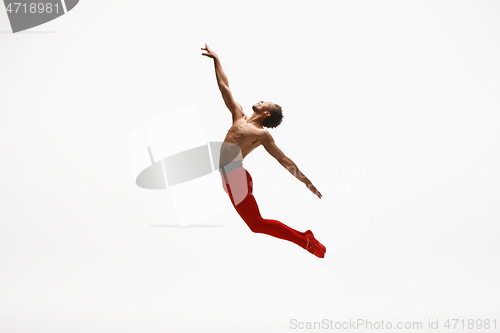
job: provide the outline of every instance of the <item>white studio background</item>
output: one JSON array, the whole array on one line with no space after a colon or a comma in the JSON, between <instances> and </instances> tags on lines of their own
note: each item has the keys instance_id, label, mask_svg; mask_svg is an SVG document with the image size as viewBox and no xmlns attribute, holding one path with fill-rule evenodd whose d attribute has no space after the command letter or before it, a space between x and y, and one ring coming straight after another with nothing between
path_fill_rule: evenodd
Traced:
<instances>
[{"instance_id":1,"label":"white studio background","mask_svg":"<svg viewBox=\"0 0 500 333\"><path fill-rule=\"evenodd\" d=\"M0 332L295 332L289 321L347 320L361 318L378 321L494 318L500 311L499 229L500 55L500 2L492 1L257 1L243 3L224 1L111 1L82 0L72 11L58 19L25 32L11 34L6 12L0 9L0 172ZM178 228L171 202L157 200L168 218L160 222L142 198L131 171L127 139L130 132L146 120L193 103L198 109L207 140L222 140L232 122L216 85L212 60L200 55L205 42L219 55L235 97L250 115L251 105L263 98L282 105L285 117L281 126L271 131L277 144L324 194L320 201L260 147L244 160L254 180L254 192L264 217L277 219L299 230L311 229L328 250L325 259L319 259L291 243L252 233L234 210L206 221L207 228Z\"/></svg>"}]
</instances>

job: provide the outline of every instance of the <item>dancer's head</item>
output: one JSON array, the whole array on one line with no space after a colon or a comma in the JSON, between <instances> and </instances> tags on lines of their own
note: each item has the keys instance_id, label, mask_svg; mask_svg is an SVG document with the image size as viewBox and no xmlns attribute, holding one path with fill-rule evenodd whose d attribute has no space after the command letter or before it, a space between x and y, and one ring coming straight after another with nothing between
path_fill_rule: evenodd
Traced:
<instances>
[{"instance_id":1,"label":"dancer's head","mask_svg":"<svg viewBox=\"0 0 500 333\"><path fill-rule=\"evenodd\" d=\"M261 114L267 117L263 120L262 125L263 127L274 128L278 126L282 121L283 117L282 110L281 106L274 103L261 101L253 105L252 108L255 113Z\"/></svg>"}]
</instances>

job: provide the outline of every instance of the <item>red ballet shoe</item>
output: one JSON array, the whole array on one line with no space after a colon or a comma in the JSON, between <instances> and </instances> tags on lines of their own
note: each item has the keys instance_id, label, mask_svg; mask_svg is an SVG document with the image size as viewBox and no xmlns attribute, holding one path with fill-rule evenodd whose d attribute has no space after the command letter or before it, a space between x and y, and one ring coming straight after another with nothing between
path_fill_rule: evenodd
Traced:
<instances>
[{"instance_id":1,"label":"red ballet shoe","mask_svg":"<svg viewBox=\"0 0 500 333\"><path fill-rule=\"evenodd\" d=\"M316 240L319 245L322 251L322 252L326 253L326 247L321 243L315 239L315 237L311 230L307 230L304 234L306 235L309 234Z\"/></svg>"},{"instance_id":2,"label":"red ballet shoe","mask_svg":"<svg viewBox=\"0 0 500 333\"><path fill-rule=\"evenodd\" d=\"M325 253L322 249L319 242L310 234L306 234L307 241L306 250L311 253L320 258L324 258Z\"/></svg>"}]
</instances>

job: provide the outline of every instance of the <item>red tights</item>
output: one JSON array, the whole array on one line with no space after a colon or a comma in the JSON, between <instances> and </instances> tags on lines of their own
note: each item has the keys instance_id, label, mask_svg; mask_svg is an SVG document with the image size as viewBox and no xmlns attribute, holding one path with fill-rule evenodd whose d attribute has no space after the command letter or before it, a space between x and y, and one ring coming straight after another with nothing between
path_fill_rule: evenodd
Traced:
<instances>
[{"instance_id":1,"label":"red tights","mask_svg":"<svg viewBox=\"0 0 500 333\"><path fill-rule=\"evenodd\" d=\"M226 174L222 174L222 181L224 190L230 197L232 203L238 213L248 226L252 232L267 234L282 239L287 240L296 244L305 249L307 244L307 239L304 233L296 230L276 220L268 219L263 219L261 215L256 201L253 195L253 184L251 176L246 169L240 167Z\"/></svg>"}]
</instances>

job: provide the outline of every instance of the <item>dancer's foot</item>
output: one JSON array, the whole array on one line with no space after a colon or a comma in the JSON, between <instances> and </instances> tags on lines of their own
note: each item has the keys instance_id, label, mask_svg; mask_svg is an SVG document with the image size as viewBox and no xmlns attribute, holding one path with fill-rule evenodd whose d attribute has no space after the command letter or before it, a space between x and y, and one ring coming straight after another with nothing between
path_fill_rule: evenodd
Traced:
<instances>
[{"instance_id":1,"label":"dancer's foot","mask_svg":"<svg viewBox=\"0 0 500 333\"><path fill-rule=\"evenodd\" d=\"M315 255L320 258L324 258L324 256L325 252L322 249L319 242L313 237L312 238L311 234L307 234L306 237L307 241L306 250L311 253Z\"/></svg>"},{"instance_id":2,"label":"dancer's foot","mask_svg":"<svg viewBox=\"0 0 500 333\"><path fill-rule=\"evenodd\" d=\"M321 248L322 252L326 253L326 247L318 241L316 240L314 235L311 230L307 230L304 234L305 235L310 234L318 243Z\"/></svg>"}]
</instances>

